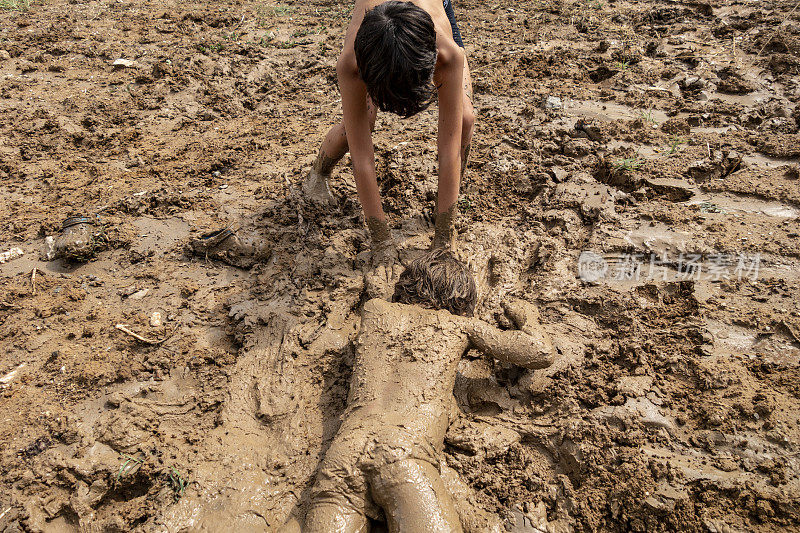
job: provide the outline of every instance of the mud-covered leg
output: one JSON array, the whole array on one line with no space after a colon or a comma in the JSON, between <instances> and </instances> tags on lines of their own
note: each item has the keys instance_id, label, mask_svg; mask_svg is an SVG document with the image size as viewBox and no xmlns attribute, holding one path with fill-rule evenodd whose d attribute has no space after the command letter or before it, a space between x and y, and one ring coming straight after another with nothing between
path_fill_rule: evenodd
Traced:
<instances>
[{"instance_id":1,"label":"mud-covered leg","mask_svg":"<svg viewBox=\"0 0 800 533\"><path fill-rule=\"evenodd\" d=\"M303 182L302 188L306 197L313 202L324 206L333 203L334 199L329 186L329 180L332 172L336 165L348 151L348 147L344 123L339 123L330 129L322 143L320 150L312 166L311 170ZM373 130L377 114L377 109L368 98L367 109L370 116L370 125Z\"/></svg>"},{"instance_id":2,"label":"mud-covered leg","mask_svg":"<svg viewBox=\"0 0 800 533\"><path fill-rule=\"evenodd\" d=\"M461 166L459 188L463 181L469 159L471 143L475 121L475 114L472 99L472 81L468 65L465 62L464 75L464 96L461 141ZM455 225L458 218L458 211L457 202L449 206L440 206L437 199L436 212L436 219L434 237L431 248L454 248L456 240L456 234Z\"/></svg>"},{"instance_id":3,"label":"mud-covered leg","mask_svg":"<svg viewBox=\"0 0 800 533\"><path fill-rule=\"evenodd\" d=\"M333 532L342 533L366 533L368 529L368 521L365 515L356 510L333 502L321 501L313 504L307 515L304 528L302 528L303 533L329 533Z\"/></svg>"},{"instance_id":4,"label":"mud-covered leg","mask_svg":"<svg viewBox=\"0 0 800 533\"><path fill-rule=\"evenodd\" d=\"M379 472L371 476L370 483L371 494L376 503L383 508L390 533L453 533L462 531L460 521L452 497L447 490L437 469L431 464L420 460L406 459L381 467Z\"/></svg>"}]
</instances>

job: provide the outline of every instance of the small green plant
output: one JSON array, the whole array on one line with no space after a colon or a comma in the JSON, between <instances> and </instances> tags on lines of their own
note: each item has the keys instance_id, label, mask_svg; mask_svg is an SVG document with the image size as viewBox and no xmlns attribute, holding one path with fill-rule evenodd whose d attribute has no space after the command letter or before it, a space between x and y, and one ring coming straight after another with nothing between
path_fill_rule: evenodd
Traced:
<instances>
[{"instance_id":1,"label":"small green plant","mask_svg":"<svg viewBox=\"0 0 800 533\"><path fill-rule=\"evenodd\" d=\"M631 171L639 168L642 166L642 162L637 158L624 158L613 162L613 168L618 171Z\"/></svg>"},{"instance_id":2,"label":"small green plant","mask_svg":"<svg viewBox=\"0 0 800 533\"><path fill-rule=\"evenodd\" d=\"M204 54L211 52L219 53L224 50L225 47L223 43L199 43L195 45L197 50Z\"/></svg>"},{"instance_id":3,"label":"small green plant","mask_svg":"<svg viewBox=\"0 0 800 533\"><path fill-rule=\"evenodd\" d=\"M630 66L630 61L626 60L622 60L615 63L615 68L621 71L627 71Z\"/></svg>"},{"instance_id":4,"label":"small green plant","mask_svg":"<svg viewBox=\"0 0 800 533\"><path fill-rule=\"evenodd\" d=\"M699 210L704 213L720 213L724 214L726 211L715 204L709 201L704 201L699 204Z\"/></svg>"},{"instance_id":5,"label":"small green plant","mask_svg":"<svg viewBox=\"0 0 800 533\"><path fill-rule=\"evenodd\" d=\"M288 41L273 41L273 46L280 49L288 49L303 45L313 44L313 41L309 40L290 40Z\"/></svg>"},{"instance_id":6,"label":"small green plant","mask_svg":"<svg viewBox=\"0 0 800 533\"><path fill-rule=\"evenodd\" d=\"M652 108L646 111L641 111L641 117L644 122L656 125L658 124L658 122L654 116Z\"/></svg>"},{"instance_id":7,"label":"small green plant","mask_svg":"<svg viewBox=\"0 0 800 533\"><path fill-rule=\"evenodd\" d=\"M676 153L681 145L688 144L686 140L676 135L670 139L670 143L669 148L666 155L672 155Z\"/></svg>"},{"instance_id":8,"label":"small green plant","mask_svg":"<svg viewBox=\"0 0 800 533\"><path fill-rule=\"evenodd\" d=\"M0 0L0 9L4 10L25 11L29 11L31 4L31 0Z\"/></svg>"},{"instance_id":9,"label":"small green plant","mask_svg":"<svg viewBox=\"0 0 800 533\"><path fill-rule=\"evenodd\" d=\"M272 13L276 16L283 17L281 16L286 16L292 13L296 8L292 6L285 4L280 4L272 7Z\"/></svg>"},{"instance_id":10,"label":"small green plant","mask_svg":"<svg viewBox=\"0 0 800 533\"><path fill-rule=\"evenodd\" d=\"M167 472L168 481L174 493L176 499L179 499L183 494L188 484L187 480L174 466L170 466Z\"/></svg>"},{"instance_id":11,"label":"small green plant","mask_svg":"<svg viewBox=\"0 0 800 533\"><path fill-rule=\"evenodd\" d=\"M466 197L462 197L459 201L459 207L461 211L467 211L472 208L471 200L470 199Z\"/></svg>"},{"instance_id":12,"label":"small green plant","mask_svg":"<svg viewBox=\"0 0 800 533\"><path fill-rule=\"evenodd\" d=\"M122 457L126 459L121 465L117 473L116 478L117 481L127 474L132 472L137 469L143 464L143 460L126 454L122 454Z\"/></svg>"}]
</instances>

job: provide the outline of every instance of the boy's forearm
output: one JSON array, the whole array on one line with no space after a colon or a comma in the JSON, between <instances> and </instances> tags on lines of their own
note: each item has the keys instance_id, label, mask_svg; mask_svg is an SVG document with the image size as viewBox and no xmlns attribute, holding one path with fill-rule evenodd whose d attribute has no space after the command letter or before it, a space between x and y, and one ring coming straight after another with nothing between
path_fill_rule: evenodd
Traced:
<instances>
[{"instance_id":1,"label":"boy's forearm","mask_svg":"<svg viewBox=\"0 0 800 533\"><path fill-rule=\"evenodd\" d=\"M456 50L443 69L441 85L439 89L439 111L437 147L438 151L439 176L438 199L437 203L439 212L446 212L457 200L460 182L461 164L461 141L463 114L463 92L462 83L464 64L463 52Z\"/></svg>"},{"instance_id":2,"label":"boy's forearm","mask_svg":"<svg viewBox=\"0 0 800 533\"><path fill-rule=\"evenodd\" d=\"M472 319L467 326L467 332L471 341L477 349L492 356L501 361L508 362L526 368L534 369L547 367L551 365L554 359L553 347L547 335L530 335L518 330L503 331L477 319Z\"/></svg>"},{"instance_id":3,"label":"boy's forearm","mask_svg":"<svg viewBox=\"0 0 800 533\"><path fill-rule=\"evenodd\" d=\"M366 88L358 76L354 63L345 59L340 59L337 69L341 94L342 94L343 120L353 167L354 176L360 201L366 218L374 217L380 219L384 218L375 172L374 149L371 136L371 128L368 109Z\"/></svg>"}]
</instances>

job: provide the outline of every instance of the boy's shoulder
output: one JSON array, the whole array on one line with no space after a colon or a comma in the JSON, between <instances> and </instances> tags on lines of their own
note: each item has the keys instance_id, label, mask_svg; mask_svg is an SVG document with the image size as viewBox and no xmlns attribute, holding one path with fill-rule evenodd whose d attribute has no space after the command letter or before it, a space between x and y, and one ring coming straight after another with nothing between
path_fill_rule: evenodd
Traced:
<instances>
[{"instance_id":1,"label":"boy's shoulder","mask_svg":"<svg viewBox=\"0 0 800 533\"><path fill-rule=\"evenodd\" d=\"M363 309L365 317L387 316L391 318L409 317L419 322L437 322L443 325L456 325L460 326L465 319L462 317L454 315L446 310L429 309L413 305L393 302L389 302L383 299L377 298L373 298L366 303Z\"/></svg>"}]
</instances>

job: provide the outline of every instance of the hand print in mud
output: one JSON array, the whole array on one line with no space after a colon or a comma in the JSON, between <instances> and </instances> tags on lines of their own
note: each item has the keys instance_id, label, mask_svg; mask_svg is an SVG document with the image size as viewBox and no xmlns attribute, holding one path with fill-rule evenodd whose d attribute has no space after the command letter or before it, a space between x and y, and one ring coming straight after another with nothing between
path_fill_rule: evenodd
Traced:
<instances>
[{"instance_id":1,"label":"hand print in mud","mask_svg":"<svg viewBox=\"0 0 800 533\"><path fill-rule=\"evenodd\" d=\"M477 297L474 279L466 266L446 250L436 249L413 261L399 278L392 303L375 298L364 305L360 332L356 340L356 358L343 422L319 468L302 528L298 519L292 518L282 531L325 532L367 532L370 519L386 522L390 532L475 531L476 513L465 512L455 501L444 479L442 458L444 435L456 412L453 390L459 359L472 347L503 361L529 368L544 368L553 363L554 351L548 335L540 328L537 310L526 302L514 301L504 305L505 313L519 329L504 331L472 317Z\"/></svg>"}]
</instances>

